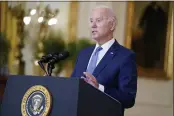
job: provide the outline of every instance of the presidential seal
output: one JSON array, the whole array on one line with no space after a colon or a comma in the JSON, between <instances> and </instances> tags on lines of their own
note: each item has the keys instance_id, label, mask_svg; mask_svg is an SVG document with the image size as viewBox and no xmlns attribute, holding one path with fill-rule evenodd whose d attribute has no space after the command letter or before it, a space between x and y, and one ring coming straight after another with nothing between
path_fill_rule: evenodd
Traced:
<instances>
[{"instance_id":1,"label":"presidential seal","mask_svg":"<svg viewBox=\"0 0 174 116\"><path fill-rule=\"evenodd\" d=\"M28 89L24 96L23 97L21 105L21 110L22 116L48 116L51 106L51 102L52 102L51 96L48 90L44 87L40 85L35 85L37 86L34 86Z\"/></svg>"}]
</instances>

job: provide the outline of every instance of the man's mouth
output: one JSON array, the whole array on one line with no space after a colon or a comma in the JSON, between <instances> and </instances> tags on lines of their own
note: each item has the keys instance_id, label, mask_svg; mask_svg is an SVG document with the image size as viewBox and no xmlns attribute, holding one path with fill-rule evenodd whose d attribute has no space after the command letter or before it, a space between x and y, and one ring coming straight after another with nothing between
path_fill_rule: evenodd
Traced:
<instances>
[{"instance_id":1,"label":"man's mouth","mask_svg":"<svg viewBox=\"0 0 174 116\"><path fill-rule=\"evenodd\" d=\"M92 33L96 33L98 31L92 31Z\"/></svg>"}]
</instances>

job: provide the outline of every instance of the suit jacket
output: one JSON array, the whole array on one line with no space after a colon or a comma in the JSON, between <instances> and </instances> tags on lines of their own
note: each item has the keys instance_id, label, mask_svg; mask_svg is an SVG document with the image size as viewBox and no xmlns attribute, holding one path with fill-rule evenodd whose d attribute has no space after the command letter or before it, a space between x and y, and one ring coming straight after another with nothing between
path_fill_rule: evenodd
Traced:
<instances>
[{"instance_id":1,"label":"suit jacket","mask_svg":"<svg viewBox=\"0 0 174 116\"><path fill-rule=\"evenodd\" d=\"M116 99L120 102L122 103L123 111L123 116L124 114L124 110L125 108L129 108L134 106L136 96L137 88L137 70L135 57L135 53L132 51L122 46L116 41L115 42L109 49L105 55L101 60L95 69L93 73L93 74L96 78L98 82L104 86L104 92ZM95 47L96 46L92 46L82 50L79 54L77 58L73 73L72 73L71 77L75 77L80 78L86 70L91 55Z\"/></svg>"}]
</instances>

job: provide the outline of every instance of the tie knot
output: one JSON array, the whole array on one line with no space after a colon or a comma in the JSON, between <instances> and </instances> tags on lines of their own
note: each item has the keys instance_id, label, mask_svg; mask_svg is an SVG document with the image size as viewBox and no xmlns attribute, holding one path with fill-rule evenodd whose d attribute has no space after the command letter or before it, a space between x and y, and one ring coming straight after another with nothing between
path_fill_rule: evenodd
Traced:
<instances>
[{"instance_id":1,"label":"tie knot","mask_svg":"<svg viewBox=\"0 0 174 116\"><path fill-rule=\"evenodd\" d=\"M100 50L104 49L100 46L96 48L98 49L95 50L95 54L97 54Z\"/></svg>"}]
</instances>

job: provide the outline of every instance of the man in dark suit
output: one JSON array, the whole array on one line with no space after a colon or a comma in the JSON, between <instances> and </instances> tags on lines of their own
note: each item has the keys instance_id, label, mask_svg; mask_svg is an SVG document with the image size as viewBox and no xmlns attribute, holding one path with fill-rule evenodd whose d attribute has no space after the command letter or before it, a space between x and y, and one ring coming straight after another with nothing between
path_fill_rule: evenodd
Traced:
<instances>
[{"instance_id":1,"label":"man in dark suit","mask_svg":"<svg viewBox=\"0 0 174 116\"><path fill-rule=\"evenodd\" d=\"M124 109L132 107L134 105L136 96L137 88L137 70L135 58L135 53L128 49L122 46L114 39L113 34L116 24L116 17L111 9L103 6L104 7L98 7L93 9L91 14L90 21L90 25L91 29L92 37L96 42L96 45L87 48L82 50L79 54L77 58L73 73L72 73L71 77L73 78L78 77L84 78L85 81L90 84L114 98L121 102L123 107L123 116L124 114Z\"/></svg>"}]
</instances>

